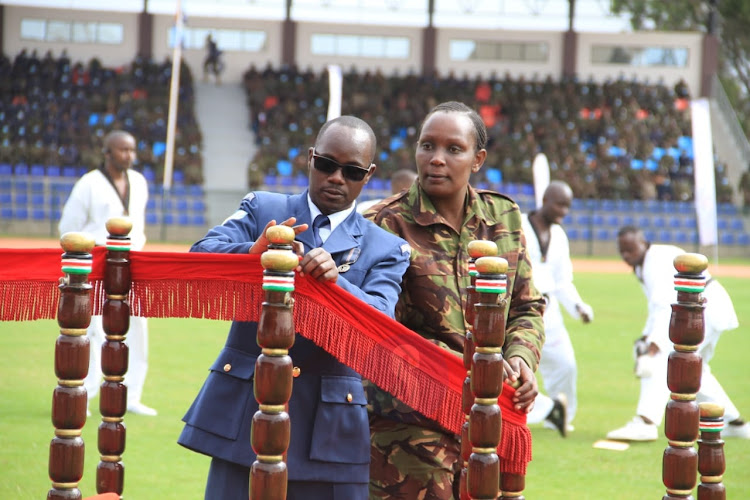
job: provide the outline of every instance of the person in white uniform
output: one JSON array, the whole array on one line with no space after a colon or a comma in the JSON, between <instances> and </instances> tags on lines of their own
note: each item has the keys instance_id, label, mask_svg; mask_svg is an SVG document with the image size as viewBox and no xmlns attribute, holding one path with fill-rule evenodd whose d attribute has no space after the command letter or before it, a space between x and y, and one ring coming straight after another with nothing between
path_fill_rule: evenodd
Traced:
<instances>
[{"instance_id":1,"label":"person in white uniform","mask_svg":"<svg viewBox=\"0 0 750 500\"><path fill-rule=\"evenodd\" d=\"M670 245L649 244L640 228L625 225L618 233L618 246L622 259L633 268L636 276L640 281L648 302L648 316L642 334L635 347L636 362L635 373L640 379L640 394L635 417L624 426L608 433L608 439L631 441L652 441L658 438L658 427L661 423L670 394L667 384L668 357L673 348L669 335L671 305L676 302L677 293L674 287L674 257L686 253L683 249ZM697 402L709 401L719 404L725 408L725 425L721 437L733 437L750 438L750 425L741 419L739 411L711 371L709 364L721 334L726 331L736 329L739 325L732 301L727 292L718 281L705 272L707 284L703 293L706 303L704 313L705 337L698 351L702 359L702 374L700 390L697 395Z\"/></svg>"},{"instance_id":2,"label":"person in white uniform","mask_svg":"<svg viewBox=\"0 0 750 500\"><path fill-rule=\"evenodd\" d=\"M107 237L106 221L113 217L127 216L132 220L131 245L132 250L141 250L145 244L145 217L148 189L145 177L131 168L136 158L136 140L129 132L115 130L104 137L104 165L83 175L75 184L64 206L59 224L60 234L73 231L90 233L93 237L97 246L105 246ZM141 401L147 371L148 327L146 318L131 316L126 341L129 348L129 366L123 383L127 386L127 410L133 413L152 416L157 414L156 410L145 405ZM101 348L105 340L101 316L93 316L87 332L90 341L90 356L89 371L84 383L89 399L97 396L102 377L101 364Z\"/></svg>"},{"instance_id":3,"label":"person in white uniform","mask_svg":"<svg viewBox=\"0 0 750 500\"><path fill-rule=\"evenodd\" d=\"M551 181L544 193L542 207L538 210L522 216L523 228L527 243L527 251L532 264L534 285L547 300L544 318L546 338L541 354L539 368L547 394L539 393L535 399L534 408L527 417L528 423L544 423L546 427L556 428L564 438L573 429L572 422L577 412L577 368L574 349L563 320L561 304L574 319L589 323L594 317L593 309L583 301L573 281L573 269L567 235L560 223L569 211L573 196L571 188L564 181Z\"/></svg>"}]
</instances>

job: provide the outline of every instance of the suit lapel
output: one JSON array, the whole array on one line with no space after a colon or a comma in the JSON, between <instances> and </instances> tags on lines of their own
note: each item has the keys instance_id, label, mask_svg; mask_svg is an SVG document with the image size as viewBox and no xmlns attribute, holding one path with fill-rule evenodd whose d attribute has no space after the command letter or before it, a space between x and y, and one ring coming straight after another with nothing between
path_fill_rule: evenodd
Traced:
<instances>
[{"instance_id":1,"label":"suit lapel","mask_svg":"<svg viewBox=\"0 0 750 500\"><path fill-rule=\"evenodd\" d=\"M362 235L362 231L355 211L350 214L331 234L322 247L333 255L345 252L350 253L347 251L360 246L359 242Z\"/></svg>"}]
</instances>

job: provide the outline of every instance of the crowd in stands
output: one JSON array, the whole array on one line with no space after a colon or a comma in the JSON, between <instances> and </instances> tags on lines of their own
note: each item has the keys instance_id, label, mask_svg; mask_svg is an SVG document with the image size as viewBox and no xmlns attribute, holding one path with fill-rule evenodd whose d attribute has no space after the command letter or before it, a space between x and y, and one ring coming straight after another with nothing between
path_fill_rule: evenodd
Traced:
<instances>
[{"instance_id":1,"label":"crowd in stands","mask_svg":"<svg viewBox=\"0 0 750 500\"><path fill-rule=\"evenodd\" d=\"M86 64L71 61L64 50L57 58L49 50L41 59L34 50L30 54L24 49L12 59L4 55L0 59L0 164L33 166L49 172L74 167L77 173L95 168L103 163L102 139L109 130L122 129L133 134L138 141L138 167L155 183L162 182L167 129L169 93L172 64L168 59L160 63L137 57L128 65L115 68L104 67L96 57ZM202 162L202 136L195 116L193 82L189 68L182 64L174 157L174 169L187 185L203 183Z\"/></svg>"},{"instance_id":2,"label":"crowd in stands","mask_svg":"<svg viewBox=\"0 0 750 500\"><path fill-rule=\"evenodd\" d=\"M378 175L385 179L400 168L413 168L413 150L420 118L437 103L448 100L461 101L479 110L490 132L486 165L472 181L476 185L502 189L503 183L532 184L532 161L539 151L548 157L552 178L566 181L573 188L575 198L665 200L690 201L693 197L693 154L688 90L683 81L672 87L622 79L599 83L574 79L532 79L493 76L487 79L453 75L424 77L413 74L386 76L377 72L361 72L351 69L344 75L342 113L355 115L370 123L378 136L380 154ZM259 148L249 167L250 188L262 185L265 175L303 176L306 168L306 150L313 141L314 133L325 120L328 107L328 72L301 71L294 67L259 69L253 66L243 75L252 126ZM716 160L716 179L718 202L731 202L732 190L724 164Z\"/></svg>"}]
</instances>

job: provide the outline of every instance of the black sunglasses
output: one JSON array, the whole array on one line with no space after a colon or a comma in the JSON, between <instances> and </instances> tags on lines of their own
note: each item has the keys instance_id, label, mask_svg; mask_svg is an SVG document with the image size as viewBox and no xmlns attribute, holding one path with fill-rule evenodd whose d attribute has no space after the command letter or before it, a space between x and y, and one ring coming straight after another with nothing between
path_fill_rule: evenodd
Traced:
<instances>
[{"instance_id":1,"label":"black sunglasses","mask_svg":"<svg viewBox=\"0 0 750 500\"><path fill-rule=\"evenodd\" d=\"M327 175L331 175L339 169L341 169L343 177L347 180L357 182L362 181L369 172L371 168L364 168L354 165L343 165L332 159L316 154L313 149L313 167L317 170Z\"/></svg>"}]
</instances>

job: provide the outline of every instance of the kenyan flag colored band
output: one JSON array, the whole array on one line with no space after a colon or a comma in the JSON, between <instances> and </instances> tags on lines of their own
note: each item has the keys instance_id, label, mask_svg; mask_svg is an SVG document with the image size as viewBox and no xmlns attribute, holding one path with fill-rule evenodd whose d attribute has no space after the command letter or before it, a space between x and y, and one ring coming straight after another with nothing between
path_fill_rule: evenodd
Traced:
<instances>
[{"instance_id":1,"label":"kenyan flag colored band","mask_svg":"<svg viewBox=\"0 0 750 500\"><path fill-rule=\"evenodd\" d=\"M269 291L279 291L290 292L294 290L294 278L293 274L287 277L278 275L272 276L264 274L262 289Z\"/></svg>"},{"instance_id":2,"label":"kenyan flag colored band","mask_svg":"<svg viewBox=\"0 0 750 500\"><path fill-rule=\"evenodd\" d=\"M478 272L476 270L476 265L474 261L472 261L474 260L470 261L468 267L470 276L477 276Z\"/></svg>"},{"instance_id":3,"label":"kenyan flag colored band","mask_svg":"<svg viewBox=\"0 0 750 500\"><path fill-rule=\"evenodd\" d=\"M61 268L63 273L72 274L87 274L91 273L92 269L92 259L83 259L67 258L63 257L61 263Z\"/></svg>"},{"instance_id":4,"label":"kenyan flag colored band","mask_svg":"<svg viewBox=\"0 0 750 500\"><path fill-rule=\"evenodd\" d=\"M106 241L106 249L113 251L129 251L131 247L131 243L130 239L118 239L108 238Z\"/></svg>"},{"instance_id":5,"label":"kenyan flag colored band","mask_svg":"<svg viewBox=\"0 0 750 500\"><path fill-rule=\"evenodd\" d=\"M476 291L482 293L488 293L505 294L507 286L507 280L503 279L503 280L477 278L476 280L475 287Z\"/></svg>"},{"instance_id":6,"label":"kenyan flag colored band","mask_svg":"<svg viewBox=\"0 0 750 500\"><path fill-rule=\"evenodd\" d=\"M720 432L723 430L724 424L723 420L710 421L702 420L700 422L700 432Z\"/></svg>"},{"instance_id":7,"label":"kenyan flag colored band","mask_svg":"<svg viewBox=\"0 0 750 500\"><path fill-rule=\"evenodd\" d=\"M701 293L704 291L706 284L706 279L702 277L697 279L681 277L675 277L674 284L675 289L678 291L694 293Z\"/></svg>"}]
</instances>

